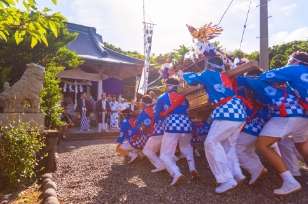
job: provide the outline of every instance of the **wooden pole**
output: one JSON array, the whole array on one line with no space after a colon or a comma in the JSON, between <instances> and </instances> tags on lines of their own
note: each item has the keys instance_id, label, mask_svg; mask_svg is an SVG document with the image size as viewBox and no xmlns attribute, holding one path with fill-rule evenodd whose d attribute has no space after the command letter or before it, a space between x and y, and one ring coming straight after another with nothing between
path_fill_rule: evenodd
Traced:
<instances>
[{"instance_id":1,"label":"wooden pole","mask_svg":"<svg viewBox=\"0 0 308 204\"><path fill-rule=\"evenodd\" d=\"M268 0L260 0L260 63L260 67L264 70L268 70L269 66L269 62L268 37Z\"/></svg>"}]
</instances>

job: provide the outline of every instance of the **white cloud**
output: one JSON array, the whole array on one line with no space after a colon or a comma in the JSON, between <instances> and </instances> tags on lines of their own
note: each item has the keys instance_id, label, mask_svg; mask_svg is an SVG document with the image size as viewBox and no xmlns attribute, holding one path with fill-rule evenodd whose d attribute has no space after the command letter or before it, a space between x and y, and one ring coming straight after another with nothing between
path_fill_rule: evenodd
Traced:
<instances>
[{"instance_id":1,"label":"white cloud","mask_svg":"<svg viewBox=\"0 0 308 204\"><path fill-rule=\"evenodd\" d=\"M280 9L282 13L286 15L287 16L291 16L295 10L297 6L297 4L295 3L294 3L284 6Z\"/></svg>"},{"instance_id":2,"label":"white cloud","mask_svg":"<svg viewBox=\"0 0 308 204\"><path fill-rule=\"evenodd\" d=\"M274 34L271 39L271 45L280 44L289 42L297 40L308 40L308 27L302 27L290 32L286 31L282 31Z\"/></svg>"}]
</instances>

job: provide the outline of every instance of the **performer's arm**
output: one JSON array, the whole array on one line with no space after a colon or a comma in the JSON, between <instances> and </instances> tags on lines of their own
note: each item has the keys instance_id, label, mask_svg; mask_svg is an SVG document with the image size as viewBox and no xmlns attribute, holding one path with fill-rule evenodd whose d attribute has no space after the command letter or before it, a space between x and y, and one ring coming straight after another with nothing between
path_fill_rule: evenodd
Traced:
<instances>
[{"instance_id":1,"label":"performer's arm","mask_svg":"<svg viewBox=\"0 0 308 204\"><path fill-rule=\"evenodd\" d=\"M154 119L156 122L160 120L161 119L160 114L163 110L163 101L161 97L159 98L158 98L157 102L154 107Z\"/></svg>"},{"instance_id":2,"label":"performer's arm","mask_svg":"<svg viewBox=\"0 0 308 204\"><path fill-rule=\"evenodd\" d=\"M117 143L122 144L124 142L126 129L124 122L122 121L120 125L120 130L119 135L117 139Z\"/></svg>"}]
</instances>

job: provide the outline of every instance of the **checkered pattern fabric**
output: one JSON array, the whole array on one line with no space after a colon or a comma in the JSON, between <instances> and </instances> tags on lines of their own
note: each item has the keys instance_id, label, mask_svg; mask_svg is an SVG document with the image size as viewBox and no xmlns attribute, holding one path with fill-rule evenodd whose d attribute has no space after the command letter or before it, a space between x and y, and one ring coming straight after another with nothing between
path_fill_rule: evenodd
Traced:
<instances>
[{"instance_id":1,"label":"checkered pattern fabric","mask_svg":"<svg viewBox=\"0 0 308 204\"><path fill-rule=\"evenodd\" d=\"M144 66L141 77L138 89L138 93L142 94L142 95L146 93L148 89L148 80L149 74L150 60L152 43L153 29L153 24L144 22L144 58L145 56L144 62Z\"/></svg>"},{"instance_id":2,"label":"checkered pattern fabric","mask_svg":"<svg viewBox=\"0 0 308 204\"><path fill-rule=\"evenodd\" d=\"M195 134L192 135L191 144L203 144L208 133L209 129L210 126L207 124L205 124L200 127L196 127L196 129Z\"/></svg>"},{"instance_id":3,"label":"checkered pattern fabric","mask_svg":"<svg viewBox=\"0 0 308 204\"><path fill-rule=\"evenodd\" d=\"M86 115L86 110L84 107L81 114L80 126L80 130L84 131L88 131L90 127L90 122Z\"/></svg>"},{"instance_id":4,"label":"checkered pattern fabric","mask_svg":"<svg viewBox=\"0 0 308 204\"><path fill-rule=\"evenodd\" d=\"M192 126L191 122L189 118L186 114L170 114L166 119L164 123L164 131L170 133L190 133L192 130Z\"/></svg>"},{"instance_id":5,"label":"checkered pattern fabric","mask_svg":"<svg viewBox=\"0 0 308 204\"><path fill-rule=\"evenodd\" d=\"M139 134L134 135L129 138L129 142L132 147L136 149L143 149L143 148L145 145L149 137L146 135L138 133Z\"/></svg>"},{"instance_id":6,"label":"checkered pattern fabric","mask_svg":"<svg viewBox=\"0 0 308 204\"><path fill-rule=\"evenodd\" d=\"M250 121L246 123L243 129L243 133L244 132L251 135L258 136L259 136L260 133L262 129L266 122L266 120L260 117L257 117L255 118Z\"/></svg>"},{"instance_id":7,"label":"checkered pattern fabric","mask_svg":"<svg viewBox=\"0 0 308 204\"><path fill-rule=\"evenodd\" d=\"M211 116L213 120L225 120L240 121L244 121L247 115L245 109L245 107L243 103L239 98L235 97L234 97L226 103L220 106L213 110Z\"/></svg>"},{"instance_id":8,"label":"checkered pattern fabric","mask_svg":"<svg viewBox=\"0 0 308 204\"><path fill-rule=\"evenodd\" d=\"M152 44L153 28L153 24L145 23L144 24L144 47L145 55L146 57L150 57L151 48Z\"/></svg>"},{"instance_id":9,"label":"checkered pattern fabric","mask_svg":"<svg viewBox=\"0 0 308 204\"><path fill-rule=\"evenodd\" d=\"M300 105L299 105L296 97L292 95L289 94L287 98L285 100L284 97L282 97L277 100L273 100L274 105L275 104L273 108L273 117L281 117L280 112L280 107L283 101L285 101L285 104L287 116L302 116L304 115L304 111Z\"/></svg>"},{"instance_id":10,"label":"checkered pattern fabric","mask_svg":"<svg viewBox=\"0 0 308 204\"><path fill-rule=\"evenodd\" d=\"M152 136L156 136L163 135L164 133L164 121L162 120L160 120L154 124L154 131Z\"/></svg>"}]
</instances>

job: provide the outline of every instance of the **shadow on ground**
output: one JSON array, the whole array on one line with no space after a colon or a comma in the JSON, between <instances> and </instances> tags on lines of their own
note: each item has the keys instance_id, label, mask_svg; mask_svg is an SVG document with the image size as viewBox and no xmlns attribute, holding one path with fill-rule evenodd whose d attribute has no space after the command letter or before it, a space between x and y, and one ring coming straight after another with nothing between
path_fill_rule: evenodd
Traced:
<instances>
[{"instance_id":1,"label":"shadow on ground","mask_svg":"<svg viewBox=\"0 0 308 204\"><path fill-rule=\"evenodd\" d=\"M242 203L308 203L308 186L302 181L304 188L301 192L297 192L292 195L281 197L273 196L272 189L280 185L280 179L272 172L253 187L250 186L245 182L235 189L223 195L218 195L213 192L216 184L208 166L204 161L204 157L197 160L199 173L202 175L198 181L192 181L188 178L189 173L184 160L180 161L180 166L186 176L185 182L179 186L173 187L167 186L171 180L167 172L154 174L150 173L151 164L145 160L137 162L133 164L113 164L109 175L98 183L101 190L93 202L93 204L102 203L174 203Z\"/></svg>"},{"instance_id":2,"label":"shadow on ground","mask_svg":"<svg viewBox=\"0 0 308 204\"><path fill-rule=\"evenodd\" d=\"M200 203L215 203L219 204L226 203L244 204L249 203L270 203L284 204L289 203L308 204L308 177L307 175L302 178L303 190L288 196L280 197L274 196L272 192L274 188L280 187L281 182L278 176L273 172L271 172L255 186L250 186L246 183L244 183L234 190L223 195L218 195L214 193L215 181L204 158L198 158L196 161L198 170L200 174L200 180L193 182L189 180L187 167L185 161L179 161L180 168L187 177L186 181L181 185L174 187L169 187L170 177L166 172L154 174L150 173L152 166L146 159L138 160L132 164L128 164L121 158L115 155L115 149L116 145L109 142L97 140L97 141L68 142L63 144L61 152L59 155L59 165L58 170L55 174L55 179L58 185L59 198L65 203L81 204L88 203L92 204L109 203L128 203L139 204L175 203L179 204L183 203L187 204L191 203L195 204ZM70 149L70 146L75 146L75 148ZM66 151L67 147L70 151Z\"/></svg>"}]
</instances>

